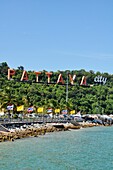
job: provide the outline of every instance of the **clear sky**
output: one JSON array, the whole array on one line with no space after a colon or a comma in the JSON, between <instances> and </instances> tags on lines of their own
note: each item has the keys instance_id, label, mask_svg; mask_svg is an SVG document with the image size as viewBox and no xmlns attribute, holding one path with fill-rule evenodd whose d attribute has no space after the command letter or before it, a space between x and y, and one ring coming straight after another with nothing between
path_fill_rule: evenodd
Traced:
<instances>
[{"instance_id":1,"label":"clear sky","mask_svg":"<svg viewBox=\"0 0 113 170\"><path fill-rule=\"evenodd\" d=\"M10 68L14 68L15 69L19 66L24 66L25 70L38 71L46 70L47 71L70 70L77 70L84 69L87 71L91 70L95 71L106 72L113 74L113 0L0 0L0 62L7 62Z\"/></svg>"}]
</instances>

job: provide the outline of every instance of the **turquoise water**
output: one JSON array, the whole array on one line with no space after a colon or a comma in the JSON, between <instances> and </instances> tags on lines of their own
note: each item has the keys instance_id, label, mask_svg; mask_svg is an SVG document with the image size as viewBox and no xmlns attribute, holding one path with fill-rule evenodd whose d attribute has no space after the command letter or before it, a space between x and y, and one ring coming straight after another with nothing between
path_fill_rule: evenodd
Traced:
<instances>
[{"instance_id":1,"label":"turquoise water","mask_svg":"<svg viewBox=\"0 0 113 170\"><path fill-rule=\"evenodd\" d=\"M113 170L113 127L92 127L94 128L89 128L72 131L58 132L53 132L37 138L30 138L19 140L17 140L13 142L8 142L0 143L0 170Z\"/></svg>"}]
</instances>

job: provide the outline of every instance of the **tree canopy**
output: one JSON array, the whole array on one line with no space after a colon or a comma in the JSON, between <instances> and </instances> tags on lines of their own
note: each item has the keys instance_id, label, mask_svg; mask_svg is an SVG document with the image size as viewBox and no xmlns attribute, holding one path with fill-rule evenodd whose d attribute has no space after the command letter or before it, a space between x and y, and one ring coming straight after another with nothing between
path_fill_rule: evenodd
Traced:
<instances>
[{"instance_id":1,"label":"tree canopy","mask_svg":"<svg viewBox=\"0 0 113 170\"><path fill-rule=\"evenodd\" d=\"M76 77L72 86L69 80L68 84L68 100L66 103L67 73L67 69L66 71L62 71L52 72L51 81L50 85L49 83L48 85L47 79L46 70L43 70L39 76L40 83L36 83L36 76L34 72L30 71L26 72L28 73L29 81L20 81L24 68L23 66L19 66L16 70L16 72L14 76L13 75L11 80L7 80L7 76L9 65L5 62L4 62L0 64L0 108L6 108L8 104L14 104L15 111L16 113L16 107L20 105L24 105L26 108L30 106L34 106L35 108L42 107L48 108L50 107L54 109L57 108L63 109L67 108L69 110L75 110L77 113L79 110L84 114L112 114L113 110L113 75L106 73L95 72L92 70L88 71L90 72L83 70L85 69L77 70L68 70L68 74L74 75L75 73ZM107 79L106 83L104 84L101 82L94 82L94 78L102 75L101 79L102 81L102 76L103 77ZM58 78L58 76L61 72L63 78L64 78L65 83L66 84L62 85L56 83ZM80 83L83 76L85 76L87 80L87 86L80 86Z\"/></svg>"}]
</instances>

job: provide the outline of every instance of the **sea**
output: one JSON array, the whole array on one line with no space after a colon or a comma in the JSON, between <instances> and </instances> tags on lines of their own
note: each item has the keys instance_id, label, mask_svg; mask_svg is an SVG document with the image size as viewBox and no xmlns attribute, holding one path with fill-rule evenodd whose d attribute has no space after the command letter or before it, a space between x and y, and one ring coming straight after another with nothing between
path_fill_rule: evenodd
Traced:
<instances>
[{"instance_id":1,"label":"sea","mask_svg":"<svg viewBox=\"0 0 113 170\"><path fill-rule=\"evenodd\" d=\"M69 131L54 132L48 133L42 136L38 137L33 137L15 140L14 142L6 142L0 143L0 170L113 170L113 126L102 126L98 127L84 128L81 129Z\"/></svg>"}]
</instances>

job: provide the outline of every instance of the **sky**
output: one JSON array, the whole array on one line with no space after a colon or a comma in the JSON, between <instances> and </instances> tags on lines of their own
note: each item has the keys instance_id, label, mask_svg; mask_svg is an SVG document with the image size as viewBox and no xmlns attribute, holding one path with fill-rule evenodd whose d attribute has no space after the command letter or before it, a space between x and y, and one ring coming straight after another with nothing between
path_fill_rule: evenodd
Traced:
<instances>
[{"instance_id":1,"label":"sky","mask_svg":"<svg viewBox=\"0 0 113 170\"><path fill-rule=\"evenodd\" d=\"M103 73L105 72L113 74L113 0L0 0L0 63L6 62L10 68L16 69L20 66L23 66L26 71L40 71L44 70L48 71L69 70L78 70L83 69L87 71L93 70L95 72L99 71Z\"/></svg>"}]
</instances>

